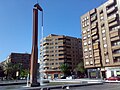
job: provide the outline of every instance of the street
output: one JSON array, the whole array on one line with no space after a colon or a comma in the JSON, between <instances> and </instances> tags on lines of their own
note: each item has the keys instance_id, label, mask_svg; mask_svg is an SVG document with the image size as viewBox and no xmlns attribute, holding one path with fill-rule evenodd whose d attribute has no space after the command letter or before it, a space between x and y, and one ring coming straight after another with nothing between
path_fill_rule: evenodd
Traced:
<instances>
[{"instance_id":1,"label":"street","mask_svg":"<svg viewBox=\"0 0 120 90\"><path fill-rule=\"evenodd\" d=\"M102 85L94 85L86 86L74 87L70 87L69 90L120 90L120 83L106 83ZM7 86L0 86L0 90L22 90L25 88L23 87L27 85L9 85ZM67 90L65 89L49 89L52 90Z\"/></svg>"},{"instance_id":2,"label":"street","mask_svg":"<svg viewBox=\"0 0 120 90\"><path fill-rule=\"evenodd\" d=\"M120 83L106 83L102 85L93 85L89 86L75 87L70 87L69 90L120 90ZM64 90L62 89L50 89L53 90Z\"/></svg>"}]
</instances>

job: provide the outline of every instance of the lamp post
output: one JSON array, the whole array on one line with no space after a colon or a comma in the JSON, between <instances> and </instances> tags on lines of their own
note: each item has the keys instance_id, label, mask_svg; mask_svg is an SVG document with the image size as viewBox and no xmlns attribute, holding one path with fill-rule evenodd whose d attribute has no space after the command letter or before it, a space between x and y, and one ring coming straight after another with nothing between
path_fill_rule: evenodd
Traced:
<instances>
[{"instance_id":1,"label":"lamp post","mask_svg":"<svg viewBox=\"0 0 120 90\"><path fill-rule=\"evenodd\" d=\"M43 11L41 7L40 7L38 3L34 5L33 12L33 33L32 48L31 58L30 73L30 86L33 87L40 86L40 83L37 82L37 68L38 54L38 10L42 12L43 14ZM43 19L42 20L43 22Z\"/></svg>"}]
</instances>

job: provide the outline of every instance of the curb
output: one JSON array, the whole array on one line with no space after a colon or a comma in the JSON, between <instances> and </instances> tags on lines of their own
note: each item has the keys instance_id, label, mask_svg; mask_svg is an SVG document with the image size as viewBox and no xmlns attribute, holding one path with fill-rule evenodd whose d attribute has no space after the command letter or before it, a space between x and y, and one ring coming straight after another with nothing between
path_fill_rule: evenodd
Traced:
<instances>
[{"instance_id":1,"label":"curb","mask_svg":"<svg viewBox=\"0 0 120 90\"><path fill-rule=\"evenodd\" d=\"M44 90L57 89L65 89L67 87L79 87L84 86L97 85L102 85L104 83L89 83L85 84L69 84L63 85L53 86L49 86L35 87L31 87L20 89L21 90Z\"/></svg>"},{"instance_id":2,"label":"curb","mask_svg":"<svg viewBox=\"0 0 120 90\"><path fill-rule=\"evenodd\" d=\"M4 86L11 85L18 85L27 84L27 82L11 82L13 83L8 82L10 83L0 83L0 86Z\"/></svg>"}]
</instances>

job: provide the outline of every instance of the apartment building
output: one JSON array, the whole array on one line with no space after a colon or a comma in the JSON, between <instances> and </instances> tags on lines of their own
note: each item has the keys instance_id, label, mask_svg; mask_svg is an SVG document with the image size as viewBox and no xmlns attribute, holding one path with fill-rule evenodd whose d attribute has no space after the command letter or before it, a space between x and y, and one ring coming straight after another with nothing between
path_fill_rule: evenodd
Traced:
<instances>
[{"instance_id":1,"label":"apartment building","mask_svg":"<svg viewBox=\"0 0 120 90\"><path fill-rule=\"evenodd\" d=\"M52 34L44 38L43 43L43 45L41 41L41 54L40 52L41 60L43 56L44 66L44 72L47 78L60 78L63 74L60 69L60 65L66 63L70 66L69 70L74 70L78 63L80 63L82 60L82 40L79 38L71 37L69 36L59 35Z\"/></svg>"},{"instance_id":2,"label":"apartment building","mask_svg":"<svg viewBox=\"0 0 120 90\"><path fill-rule=\"evenodd\" d=\"M6 63L10 63L23 65L21 67L24 69L30 69L30 62L31 54L25 53L11 53L6 59L5 61L1 62L1 63L4 67Z\"/></svg>"},{"instance_id":3,"label":"apartment building","mask_svg":"<svg viewBox=\"0 0 120 90\"><path fill-rule=\"evenodd\" d=\"M109 0L97 8L95 8L91 10L82 16L81 17L82 36L83 49L84 65L88 72L88 76L92 78L100 78L101 75L103 78L107 78L113 76L120 76L120 0Z\"/></svg>"}]
</instances>

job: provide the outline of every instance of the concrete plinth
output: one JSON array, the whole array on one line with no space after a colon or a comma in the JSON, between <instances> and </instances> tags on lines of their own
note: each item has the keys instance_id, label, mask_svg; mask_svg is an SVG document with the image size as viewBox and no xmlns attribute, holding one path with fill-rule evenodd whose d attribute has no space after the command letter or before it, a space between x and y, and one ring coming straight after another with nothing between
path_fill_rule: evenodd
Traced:
<instances>
[{"instance_id":1,"label":"concrete plinth","mask_svg":"<svg viewBox=\"0 0 120 90\"><path fill-rule=\"evenodd\" d=\"M32 87L36 87L40 86L40 83L32 83L28 86Z\"/></svg>"}]
</instances>

